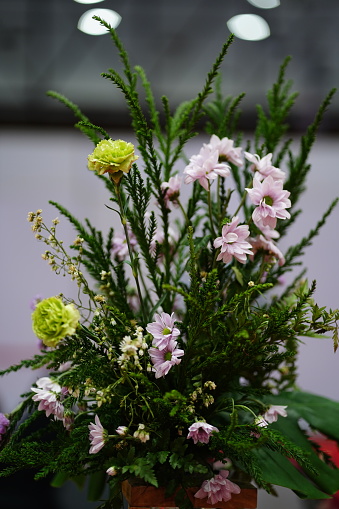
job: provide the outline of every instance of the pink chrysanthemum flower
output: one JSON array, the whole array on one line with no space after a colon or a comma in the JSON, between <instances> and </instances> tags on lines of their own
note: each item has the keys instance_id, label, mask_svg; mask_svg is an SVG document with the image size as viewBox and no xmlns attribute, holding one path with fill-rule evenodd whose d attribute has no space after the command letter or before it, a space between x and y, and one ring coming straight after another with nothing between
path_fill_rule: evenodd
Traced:
<instances>
[{"instance_id":1,"label":"pink chrysanthemum flower","mask_svg":"<svg viewBox=\"0 0 339 509\"><path fill-rule=\"evenodd\" d=\"M265 238L270 239L276 239L280 237L280 235L278 231L273 229L268 226L264 226L262 225L260 229Z\"/></svg>"},{"instance_id":2,"label":"pink chrysanthemum flower","mask_svg":"<svg viewBox=\"0 0 339 509\"><path fill-rule=\"evenodd\" d=\"M226 502L232 498L232 494L239 494L241 490L239 486L231 481L227 479L228 473L223 476L219 474L215 475L212 479L206 480L202 483L200 490L194 495L197 498L203 499L207 497L207 502L212 505L214 505L219 502Z\"/></svg>"},{"instance_id":3,"label":"pink chrysanthemum flower","mask_svg":"<svg viewBox=\"0 0 339 509\"><path fill-rule=\"evenodd\" d=\"M210 437L213 432L219 432L219 429L205 422L196 422L191 425L188 429L189 433L188 432L187 439L192 438L195 444L199 442L207 444L209 441Z\"/></svg>"},{"instance_id":4,"label":"pink chrysanthemum flower","mask_svg":"<svg viewBox=\"0 0 339 509\"><path fill-rule=\"evenodd\" d=\"M94 454L100 451L104 446L107 440L107 432L103 427L98 416L95 414L95 424L91 422L88 427L89 431L90 429L89 438L91 442L91 446L89 450L89 454Z\"/></svg>"},{"instance_id":5,"label":"pink chrysanthemum flower","mask_svg":"<svg viewBox=\"0 0 339 509\"><path fill-rule=\"evenodd\" d=\"M274 243L271 239L267 239L262 235L258 235L254 238L249 238L249 241L252 246L253 254L249 259L253 259L255 254L260 250L266 251L265 261L269 263L273 262L274 259L278 260L279 266L283 266L285 262L285 259L282 253Z\"/></svg>"},{"instance_id":6,"label":"pink chrysanthemum flower","mask_svg":"<svg viewBox=\"0 0 339 509\"><path fill-rule=\"evenodd\" d=\"M9 427L10 422L8 418L1 412L0 413L0 442L2 438L2 437L6 432L8 425Z\"/></svg>"},{"instance_id":7,"label":"pink chrysanthemum flower","mask_svg":"<svg viewBox=\"0 0 339 509\"><path fill-rule=\"evenodd\" d=\"M218 471L218 474L222 476L227 478L229 474L229 471L232 466L232 463L230 459L224 457L223 461L218 460L212 464L213 471Z\"/></svg>"},{"instance_id":8,"label":"pink chrysanthemum flower","mask_svg":"<svg viewBox=\"0 0 339 509\"><path fill-rule=\"evenodd\" d=\"M107 474L111 476L113 476L117 475L118 471L115 467L111 466L112 467L109 467L106 471Z\"/></svg>"},{"instance_id":9,"label":"pink chrysanthemum flower","mask_svg":"<svg viewBox=\"0 0 339 509\"><path fill-rule=\"evenodd\" d=\"M190 162L184 170L185 178L184 182L187 184L197 180L208 192L209 188L209 181L215 179L218 175L222 177L228 177L230 174L230 166L224 163L219 163L219 154L217 150L213 150L206 145L204 145L201 149L198 155L194 155L190 158Z\"/></svg>"},{"instance_id":10,"label":"pink chrysanthemum flower","mask_svg":"<svg viewBox=\"0 0 339 509\"><path fill-rule=\"evenodd\" d=\"M31 390L36 393L32 398L33 401L39 401L38 410L41 411L45 411L47 417L54 415L55 420L63 420L64 416L64 407L60 401L62 388L59 384L47 377L42 377L36 381L37 388L33 387L32 386Z\"/></svg>"},{"instance_id":11,"label":"pink chrysanthemum flower","mask_svg":"<svg viewBox=\"0 0 339 509\"><path fill-rule=\"evenodd\" d=\"M273 405L272 404L264 414L263 416L266 422L270 424L277 421L279 416L279 415L286 418L287 414L286 410L287 406Z\"/></svg>"},{"instance_id":12,"label":"pink chrysanthemum flower","mask_svg":"<svg viewBox=\"0 0 339 509\"><path fill-rule=\"evenodd\" d=\"M116 432L116 433L122 436L125 436L126 435L128 431L128 427L126 426L120 426L115 430Z\"/></svg>"},{"instance_id":13,"label":"pink chrysanthemum flower","mask_svg":"<svg viewBox=\"0 0 339 509\"><path fill-rule=\"evenodd\" d=\"M163 350L168 344L170 340L175 338L180 335L180 331L175 325L175 320L174 313L170 314L163 312L160 314L155 314L155 322L150 323L146 326L146 330L153 336L153 345L157 347L159 350Z\"/></svg>"},{"instance_id":14,"label":"pink chrysanthemum flower","mask_svg":"<svg viewBox=\"0 0 339 509\"><path fill-rule=\"evenodd\" d=\"M124 232L119 232L115 234L112 240L112 247L111 251L112 257L120 261L124 261L129 255L127 241ZM128 223L127 222L127 227L129 238L130 244L133 250L137 245L137 240Z\"/></svg>"},{"instance_id":15,"label":"pink chrysanthemum flower","mask_svg":"<svg viewBox=\"0 0 339 509\"><path fill-rule=\"evenodd\" d=\"M270 175L274 180L285 180L285 172L278 168L273 166L271 161L272 159L272 152L261 158L256 154L252 154L244 151L245 158L253 164L249 167L251 171L255 172L256 177L261 181L266 177Z\"/></svg>"},{"instance_id":16,"label":"pink chrysanthemum flower","mask_svg":"<svg viewBox=\"0 0 339 509\"><path fill-rule=\"evenodd\" d=\"M160 349L151 347L148 351L151 358L153 364L153 368L152 368L155 373L155 378L158 378L166 376L171 368L175 365L179 364L181 361L180 357L184 356L184 350L177 348L177 342L172 339L167 342L166 347L161 350Z\"/></svg>"},{"instance_id":17,"label":"pink chrysanthemum flower","mask_svg":"<svg viewBox=\"0 0 339 509\"><path fill-rule=\"evenodd\" d=\"M256 176L253 180L253 189L247 188L246 189L253 204L258 206L254 210L252 216L253 221L260 230L263 227L268 226L273 229L276 227L277 219L285 219L290 217L290 213L285 209L291 207L291 203L288 197L290 196L290 192L283 189L283 182L280 180L274 180L272 176L268 176L261 182Z\"/></svg>"},{"instance_id":18,"label":"pink chrysanthemum flower","mask_svg":"<svg viewBox=\"0 0 339 509\"><path fill-rule=\"evenodd\" d=\"M164 194L164 200L167 208L170 208L170 202L175 206L179 206L177 200L180 194L180 189L183 178L178 175L170 177L169 182L163 182L161 185L161 189Z\"/></svg>"},{"instance_id":19,"label":"pink chrysanthemum flower","mask_svg":"<svg viewBox=\"0 0 339 509\"><path fill-rule=\"evenodd\" d=\"M43 297L39 294L37 294L30 302L30 308L33 312L36 308L36 305L43 300Z\"/></svg>"},{"instance_id":20,"label":"pink chrysanthemum flower","mask_svg":"<svg viewBox=\"0 0 339 509\"><path fill-rule=\"evenodd\" d=\"M150 250L149 248L150 253L154 255L156 250L157 244L161 246L164 242L165 238L164 232L161 228L157 228L151 240L150 245ZM170 226L168 229L168 237L169 247L171 251L171 249L177 239L177 233ZM160 259L163 258L163 254L161 252L160 255Z\"/></svg>"},{"instance_id":21,"label":"pink chrysanthemum flower","mask_svg":"<svg viewBox=\"0 0 339 509\"><path fill-rule=\"evenodd\" d=\"M213 150L217 150L219 155L219 162L225 161L225 160L230 162L239 167L243 165L243 160L241 156L242 152L242 147L234 147L234 141L226 137L220 139L217 135L213 134L211 137L210 142L206 145Z\"/></svg>"},{"instance_id":22,"label":"pink chrysanthemum flower","mask_svg":"<svg viewBox=\"0 0 339 509\"><path fill-rule=\"evenodd\" d=\"M239 222L239 218L235 216L230 223L225 224L222 229L222 236L215 239L213 244L216 249L221 248L220 252L217 258L217 261L221 260L225 263L231 262L234 256L239 262L244 264L246 261L246 254L252 254L252 245L246 240L249 236L249 229L248 225L244 225L238 226Z\"/></svg>"}]
</instances>

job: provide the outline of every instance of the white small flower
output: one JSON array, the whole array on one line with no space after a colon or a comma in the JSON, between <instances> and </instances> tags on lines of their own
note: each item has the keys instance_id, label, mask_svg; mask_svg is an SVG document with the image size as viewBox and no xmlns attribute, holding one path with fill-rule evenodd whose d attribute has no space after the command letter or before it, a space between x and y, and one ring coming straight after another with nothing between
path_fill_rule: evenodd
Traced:
<instances>
[{"instance_id":1,"label":"white small flower","mask_svg":"<svg viewBox=\"0 0 339 509\"><path fill-rule=\"evenodd\" d=\"M139 424L138 428L139 429L134 432L133 436L138 439L142 442L144 443L150 439L150 436L145 429L145 425L143 424Z\"/></svg>"},{"instance_id":2,"label":"white small flower","mask_svg":"<svg viewBox=\"0 0 339 509\"><path fill-rule=\"evenodd\" d=\"M287 414L286 410L287 406L273 405L271 405L265 413L263 417L264 417L265 421L270 424L277 421L279 416L279 415L286 418Z\"/></svg>"}]
</instances>

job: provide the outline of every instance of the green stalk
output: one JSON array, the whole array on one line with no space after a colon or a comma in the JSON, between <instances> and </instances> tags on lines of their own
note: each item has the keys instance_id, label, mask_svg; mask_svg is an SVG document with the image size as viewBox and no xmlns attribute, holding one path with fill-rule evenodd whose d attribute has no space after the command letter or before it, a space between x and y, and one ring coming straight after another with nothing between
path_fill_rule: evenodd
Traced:
<instances>
[{"instance_id":1,"label":"green stalk","mask_svg":"<svg viewBox=\"0 0 339 509\"><path fill-rule=\"evenodd\" d=\"M208 196L208 206L209 216L211 228L211 232L214 238L216 238L217 235L214 228L213 219L212 207L211 198L210 186L210 182L208 182L208 192L207 190Z\"/></svg>"},{"instance_id":2,"label":"green stalk","mask_svg":"<svg viewBox=\"0 0 339 509\"><path fill-rule=\"evenodd\" d=\"M125 217L123 205L120 190L120 180L118 183L112 180L115 186L116 193L118 200L118 206L119 204L121 222L123 226L126 240L128 248L129 255L131 263L132 273L136 283L137 291L140 302L140 305L144 324L148 323L147 322L146 314L143 299L140 285L139 281L137 265L135 257L133 253L129 238L127 226L127 218Z\"/></svg>"}]
</instances>

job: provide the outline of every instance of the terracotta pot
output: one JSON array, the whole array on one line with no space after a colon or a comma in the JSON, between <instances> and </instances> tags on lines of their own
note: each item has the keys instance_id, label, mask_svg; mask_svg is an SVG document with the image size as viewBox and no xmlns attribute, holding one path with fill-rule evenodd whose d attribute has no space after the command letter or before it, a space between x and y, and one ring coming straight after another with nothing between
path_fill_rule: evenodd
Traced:
<instances>
[{"instance_id":1,"label":"terracotta pot","mask_svg":"<svg viewBox=\"0 0 339 509\"><path fill-rule=\"evenodd\" d=\"M155 486L137 484L130 480L127 480L122 483L122 492L128 503L129 509L151 508L167 508L176 507L174 496L169 498L165 498L165 487L156 488ZM207 499L198 499L193 496L199 489L199 487L188 488L186 491L192 503L194 508L212 508L216 507L222 509L255 509L257 506L257 489L250 484L246 483L236 482L242 490L239 494L232 494L232 498L227 502L220 502L216 505L207 504Z\"/></svg>"}]
</instances>

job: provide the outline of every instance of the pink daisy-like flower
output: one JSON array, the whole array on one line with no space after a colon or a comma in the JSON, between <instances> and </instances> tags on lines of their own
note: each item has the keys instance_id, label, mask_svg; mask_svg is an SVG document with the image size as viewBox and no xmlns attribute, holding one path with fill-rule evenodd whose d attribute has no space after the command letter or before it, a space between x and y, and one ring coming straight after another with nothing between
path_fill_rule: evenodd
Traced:
<instances>
[{"instance_id":1,"label":"pink daisy-like flower","mask_svg":"<svg viewBox=\"0 0 339 509\"><path fill-rule=\"evenodd\" d=\"M290 192L283 189L283 184L282 180L274 180L272 176L268 176L261 182L256 176L253 180L253 189L246 188L251 200L254 205L257 205L252 214L252 218L254 222L259 229L268 226L273 229L276 227L277 219L285 219L290 217L290 213L285 209L291 207L291 203L288 197L290 196Z\"/></svg>"},{"instance_id":2,"label":"pink daisy-like flower","mask_svg":"<svg viewBox=\"0 0 339 509\"><path fill-rule=\"evenodd\" d=\"M112 238L112 246L111 253L113 258L117 258L117 260L122 261L126 259L129 255L128 251L128 247L126 239L124 232L119 232ZM137 245L137 240L128 223L127 222L127 227L129 238L130 244L133 250Z\"/></svg>"},{"instance_id":3,"label":"pink daisy-like flower","mask_svg":"<svg viewBox=\"0 0 339 509\"><path fill-rule=\"evenodd\" d=\"M169 341L174 338L178 337L180 334L180 330L174 326L175 320L174 313L170 314L163 312L160 314L155 314L155 322L150 323L146 326L146 330L153 336L153 345L157 347L160 351L167 347Z\"/></svg>"},{"instance_id":4,"label":"pink daisy-like flower","mask_svg":"<svg viewBox=\"0 0 339 509\"><path fill-rule=\"evenodd\" d=\"M239 486L231 481L227 479L228 473L223 476L219 474L215 475L212 479L206 480L202 483L201 487L198 491L194 496L197 498L203 499L207 497L207 503L214 505L219 502L226 502L232 498L232 494L239 494L241 490Z\"/></svg>"},{"instance_id":5,"label":"pink daisy-like flower","mask_svg":"<svg viewBox=\"0 0 339 509\"><path fill-rule=\"evenodd\" d=\"M43 300L43 297L39 294L37 294L30 302L30 308L33 312L36 309L36 305Z\"/></svg>"},{"instance_id":6,"label":"pink daisy-like flower","mask_svg":"<svg viewBox=\"0 0 339 509\"><path fill-rule=\"evenodd\" d=\"M151 240L150 245L150 249L149 249L151 254L155 254L157 244L161 245L164 243L165 237L164 232L161 228L157 228ZM177 238L177 235L175 231L170 227L168 229L168 239L170 251ZM163 258L163 254L161 252L160 255L160 259Z\"/></svg>"},{"instance_id":7,"label":"pink daisy-like flower","mask_svg":"<svg viewBox=\"0 0 339 509\"><path fill-rule=\"evenodd\" d=\"M171 368L175 365L179 364L181 361L180 357L184 356L184 350L177 348L177 343L174 339L170 339L165 347L161 351L159 348L155 348L151 347L148 351L151 358L153 364L153 368L152 368L155 373L155 378L158 378L166 376Z\"/></svg>"},{"instance_id":8,"label":"pink daisy-like flower","mask_svg":"<svg viewBox=\"0 0 339 509\"><path fill-rule=\"evenodd\" d=\"M170 202L175 206L179 206L177 200L180 194L180 189L183 178L178 175L170 177L169 182L163 182L161 185L161 189L164 194L164 200L167 208L170 208Z\"/></svg>"},{"instance_id":9,"label":"pink daisy-like flower","mask_svg":"<svg viewBox=\"0 0 339 509\"><path fill-rule=\"evenodd\" d=\"M112 466L110 467L106 470L106 472L108 475L113 476L117 475L118 472L116 468Z\"/></svg>"},{"instance_id":10,"label":"pink daisy-like flower","mask_svg":"<svg viewBox=\"0 0 339 509\"><path fill-rule=\"evenodd\" d=\"M223 461L218 461L214 462L212 467L214 471L218 471L218 474L222 476L227 478L229 474L229 470L232 466L232 463L230 459L226 458L224 458Z\"/></svg>"},{"instance_id":11,"label":"pink daisy-like flower","mask_svg":"<svg viewBox=\"0 0 339 509\"><path fill-rule=\"evenodd\" d=\"M266 422L270 424L277 421L279 416L279 415L286 418L287 414L286 410L287 406L273 405L272 404L264 414L263 416Z\"/></svg>"},{"instance_id":12,"label":"pink daisy-like flower","mask_svg":"<svg viewBox=\"0 0 339 509\"><path fill-rule=\"evenodd\" d=\"M127 434L128 430L127 426L119 426L116 430L115 429L116 433L122 436L125 436Z\"/></svg>"},{"instance_id":13,"label":"pink daisy-like flower","mask_svg":"<svg viewBox=\"0 0 339 509\"><path fill-rule=\"evenodd\" d=\"M253 259L255 254L260 250L262 250L266 252L265 260L270 263L275 259L277 259L280 266L283 266L285 262L285 259L282 253L274 243L272 240L267 240L263 235L259 235L254 238L249 238L249 241L252 246L253 254L249 259Z\"/></svg>"},{"instance_id":14,"label":"pink daisy-like flower","mask_svg":"<svg viewBox=\"0 0 339 509\"><path fill-rule=\"evenodd\" d=\"M209 181L215 179L218 175L222 177L228 177L230 174L230 166L224 163L219 163L219 154L217 150L213 150L205 144L201 149L198 155L194 155L190 158L190 162L184 170L185 178L184 182L187 184L197 180L208 192L209 188Z\"/></svg>"},{"instance_id":15,"label":"pink daisy-like flower","mask_svg":"<svg viewBox=\"0 0 339 509\"><path fill-rule=\"evenodd\" d=\"M242 147L234 147L234 141L226 137L220 139L217 135L213 134L211 137L210 142L206 145L213 150L217 150L219 154L219 160L220 162L225 160L230 162L239 167L243 165L243 160L241 156L242 151Z\"/></svg>"},{"instance_id":16,"label":"pink daisy-like flower","mask_svg":"<svg viewBox=\"0 0 339 509\"><path fill-rule=\"evenodd\" d=\"M39 401L38 410L41 411L45 411L47 417L54 415L55 420L63 420L64 416L64 407L60 401L62 394L61 395L62 389L60 385L47 377L42 377L36 381L37 388L31 386L31 390L36 393L32 398L33 401Z\"/></svg>"},{"instance_id":17,"label":"pink daisy-like flower","mask_svg":"<svg viewBox=\"0 0 339 509\"><path fill-rule=\"evenodd\" d=\"M215 239L213 244L216 249L221 248L220 252L217 258L217 261L221 260L225 263L229 263L234 256L239 262L244 264L246 261L246 254L252 255L252 245L246 240L249 236L249 229L248 225L244 225L238 226L239 222L239 218L235 215L230 223L225 224L222 229L222 236Z\"/></svg>"},{"instance_id":18,"label":"pink daisy-like flower","mask_svg":"<svg viewBox=\"0 0 339 509\"><path fill-rule=\"evenodd\" d=\"M276 239L280 237L280 235L278 231L273 229L268 226L264 226L262 224L260 229L263 235L268 239Z\"/></svg>"},{"instance_id":19,"label":"pink daisy-like flower","mask_svg":"<svg viewBox=\"0 0 339 509\"><path fill-rule=\"evenodd\" d=\"M189 433L188 432L187 439L192 438L195 444L199 442L207 444L209 441L210 437L213 432L219 432L219 429L205 422L199 421L201 422L196 422L191 425L188 429Z\"/></svg>"},{"instance_id":20,"label":"pink daisy-like flower","mask_svg":"<svg viewBox=\"0 0 339 509\"><path fill-rule=\"evenodd\" d=\"M106 442L107 438L107 432L103 427L98 416L95 414L95 424L91 422L88 427L89 431L90 429L89 438L91 442L91 446L89 450L89 454L94 454L100 451L104 446Z\"/></svg>"},{"instance_id":21,"label":"pink daisy-like flower","mask_svg":"<svg viewBox=\"0 0 339 509\"><path fill-rule=\"evenodd\" d=\"M253 164L249 167L251 171L255 172L256 177L261 181L266 177L270 175L274 180L284 180L285 176L285 172L278 168L273 166L271 161L272 159L272 152L261 158L256 154L252 154L244 151L245 158Z\"/></svg>"},{"instance_id":22,"label":"pink daisy-like flower","mask_svg":"<svg viewBox=\"0 0 339 509\"><path fill-rule=\"evenodd\" d=\"M1 412L0 413L0 442L1 440L3 435L5 434L8 427L10 423L9 419Z\"/></svg>"}]
</instances>

